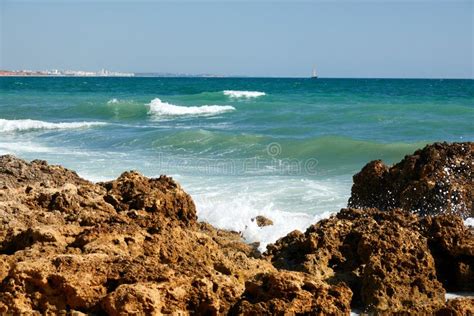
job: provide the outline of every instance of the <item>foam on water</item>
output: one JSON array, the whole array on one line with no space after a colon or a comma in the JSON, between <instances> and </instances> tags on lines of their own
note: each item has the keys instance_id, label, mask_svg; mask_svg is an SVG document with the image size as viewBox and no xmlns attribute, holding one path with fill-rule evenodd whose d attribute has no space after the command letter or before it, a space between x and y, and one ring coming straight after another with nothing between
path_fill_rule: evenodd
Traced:
<instances>
[{"instance_id":1,"label":"foam on water","mask_svg":"<svg viewBox=\"0 0 474 316\"><path fill-rule=\"evenodd\" d=\"M445 295L445 299L447 300L459 298L470 297L474 297L474 292L455 292L453 293L446 293Z\"/></svg>"},{"instance_id":2,"label":"foam on water","mask_svg":"<svg viewBox=\"0 0 474 316\"><path fill-rule=\"evenodd\" d=\"M72 129L87 128L95 126L107 125L103 122L66 122L54 123L35 120L27 119L14 120L0 119L0 132L14 132L19 131L38 130L47 129L45 130L60 129Z\"/></svg>"},{"instance_id":3,"label":"foam on water","mask_svg":"<svg viewBox=\"0 0 474 316\"><path fill-rule=\"evenodd\" d=\"M464 223L466 226L470 226L474 227L474 217L469 217L471 218L467 218L464 222Z\"/></svg>"},{"instance_id":4,"label":"foam on water","mask_svg":"<svg viewBox=\"0 0 474 316\"><path fill-rule=\"evenodd\" d=\"M25 159L43 159L66 166L93 180L113 179L125 170L136 169L149 176L163 174L174 175L196 202L199 218L219 227L241 231L248 241L260 241L263 247L295 229L303 230L309 225L346 205L352 182L352 175L371 160L382 159L387 163L394 163L429 142L440 141L473 140L472 125L472 81L333 79L329 80L241 78L87 78L88 84L81 84L82 78L0 78L0 118L28 118L40 120L0 120L0 153L14 153ZM258 215L266 216L274 221L274 226L260 228L250 219ZM84 129L79 133L73 128L84 128L94 125L94 121L108 122L110 128ZM68 129L60 132L19 132L44 129ZM474 225L474 219L467 219L466 224ZM168 96L163 101L154 96Z\"/></svg>"},{"instance_id":5,"label":"foam on water","mask_svg":"<svg viewBox=\"0 0 474 316\"><path fill-rule=\"evenodd\" d=\"M109 104L115 104L119 103L119 100L115 98L111 99L106 103Z\"/></svg>"},{"instance_id":6,"label":"foam on water","mask_svg":"<svg viewBox=\"0 0 474 316\"><path fill-rule=\"evenodd\" d=\"M132 99L123 99L113 98L107 101L107 105L129 105L134 103L134 100Z\"/></svg>"},{"instance_id":7,"label":"foam on water","mask_svg":"<svg viewBox=\"0 0 474 316\"><path fill-rule=\"evenodd\" d=\"M52 149L48 147L37 144L30 141L25 142L0 142L0 155L9 154L16 154L33 153L37 154L38 153L48 153L52 151Z\"/></svg>"},{"instance_id":8,"label":"foam on water","mask_svg":"<svg viewBox=\"0 0 474 316\"><path fill-rule=\"evenodd\" d=\"M196 197L195 201L198 208L198 217L200 221L207 222L218 228L236 231L241 233L246 242L260 242L259 251L265 251L267 245L286 235L290 232L296 229L304 232L306 228L320 220L330 216L333 212L326 212L314 215L306 213L296 213L277 209L274 204L270 202L262 208L258 207L252 197L242 195L225 201L213 201L208 197ZM259 215L265 216L273 221L273 225L259 228L253 219Z\"/></svg>"},{"instance_id":9,"label":"foam on water","mask_svg":"<svg viewBox=\"0 0 474 316\"><path fill-rule=\"evenodd\" d=\"M178 180L192 196L196 204L199 220L207 222L219 228L240 232L247 242L260 242L259 250L264 251L266 246L296 229L304 232L308 226L328 217L345 205L347 201L348 187L347 183L341 183L338 179L322 180L281 179L273 177L256 177L254 178L236 178L232 180L231 184L227 182L216 184L206 179L196 179L183 178ZM258 215L262 215L272 220L274 225L264 227L258 227L255 221L251 220ZM303 201L302 196L310 197L312 201ZM197 183L201 183L201 187L197 190ZM308 203L313 206L308 208Z\"/></svg>"},{"instance_id":10,"label":"foam on water","mask_svg":"<svg viewBox=\"0 0 474 316\"><path fill-rule=\"evenodd\" d=\"M149 114L157 116L184 116L188 115L197 116L206 116L220 114L226 112L233 111L236 109L232 106L228 105L212 105L192 106L188 107L184 106L180 106L165 102L158 98L155 98L148 104L149 108Z\"/></svg>"},{"instance_id":11,"label":"foam on water","mask_svg":"<svg viewBox=\"0 0 474 316\"><path fill-rule=\"evenodd\" d=\"M230 90L225 90L224 89L223 94L232 98L254 98L266 95L266 93L265 92L255 91L248 91Z\"/></svg>"}]
</instances>

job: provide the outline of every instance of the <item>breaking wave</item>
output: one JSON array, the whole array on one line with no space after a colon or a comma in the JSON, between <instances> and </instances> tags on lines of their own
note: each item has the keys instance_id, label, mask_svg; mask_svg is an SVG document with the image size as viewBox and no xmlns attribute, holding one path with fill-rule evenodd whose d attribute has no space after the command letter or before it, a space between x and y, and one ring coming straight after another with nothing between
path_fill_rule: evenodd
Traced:
<instances>
[{"instance_id":1,"label":"breaking wave","mask_svg":"<svg viewBox=\"0 0 474 316\"><path fill-rule=\"evenodd\" d=\"M160 116L171 116L194 115L202 115L206 116L218 114L235 110L234 106L224 105L214 105L192 106L188 107L175 105L170 103L164 102L158 98L155 98L148 104L149 108L149 114Z\"/></svg>"},{"instance_id":2,"label":"breaking wave","mask_svg":"<svg viewBox=\"0 0 474 316\"><path fill-rule=\"evenodd\" d=\"M260 242L260 250L264 251L267 244L273 243L279 238L296 229L304 231L312 224L330 215L346 205L352 182L337 178L331 178L326 180L289 178L278 178L271 176L245 176L243 177L233 177L231 186L224 178L211 180L204 177L200 177L193 179L182 179L181 183L187 188L196 204L199 220L210 223L219 228L240 232L247 242ZM260 214L272 220L274 225L260 228L252 219Z\"/></svg>"},{"instance_id":3,"label":"breaking wave","mask_svg":"<svg viewBox=\"0 0 474 316\"><path fill-rule=\"evenodd\" d=\"M28 119L10 120L4 119L0 119L0 132L14 132L18 131L39 130L67 129L74 129L87 128L95 126L107 125L103 122L66 122L54 123Z\"/></svg>"},{"instance_id":4,"label":"breaking wave","mask_svg":"<svg viewBox=\"0 0 474 316\"><path fill-rule=\"evenodd\" d=\"M225 95L232 98L254 98L266 95L266 93L265 92L255 91L248 91L230 90L224 90L223 93Z\"/></svg>"}]
</instances>

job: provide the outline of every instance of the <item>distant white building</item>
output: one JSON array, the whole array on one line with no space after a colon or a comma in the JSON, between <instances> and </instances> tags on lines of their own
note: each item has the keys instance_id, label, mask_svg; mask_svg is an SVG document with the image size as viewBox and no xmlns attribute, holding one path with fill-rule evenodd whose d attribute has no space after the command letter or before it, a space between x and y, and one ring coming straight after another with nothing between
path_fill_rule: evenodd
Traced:
<instances>
[{"instance_id":1,"label":"distant white building","mask_svg":"<svg viewBox=\"0 0 474 316\"><path fill-rule=\"evenodd\" d=\"M91 71L75 70L65 70L51 69L53 70L36 71L30 70L26 70L18 71L16 72L26 73L46 75L53 76L63 76L86 77L93 77L97 76L104 77L132 77L136 75L134 73L116 72L111 71L104 69L99 70L101 71L95 72Z\"/></svg>"}]
</instances>

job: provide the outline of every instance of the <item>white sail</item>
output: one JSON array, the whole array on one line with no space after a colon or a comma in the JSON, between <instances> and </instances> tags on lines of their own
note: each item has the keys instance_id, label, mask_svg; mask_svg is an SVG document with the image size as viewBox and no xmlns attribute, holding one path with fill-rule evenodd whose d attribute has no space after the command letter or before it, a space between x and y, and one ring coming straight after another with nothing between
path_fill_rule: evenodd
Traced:
<instances>
[{"instance_id":1,"label":"white sail","mask_svg":"<svg viewBox=\"0 0 474 316\"><path fill-rule=\"evenodd\" d=\"M312 76L314 78L318 77L317 76L316 67L313 67Z\"/></svg>"}]
</instances>

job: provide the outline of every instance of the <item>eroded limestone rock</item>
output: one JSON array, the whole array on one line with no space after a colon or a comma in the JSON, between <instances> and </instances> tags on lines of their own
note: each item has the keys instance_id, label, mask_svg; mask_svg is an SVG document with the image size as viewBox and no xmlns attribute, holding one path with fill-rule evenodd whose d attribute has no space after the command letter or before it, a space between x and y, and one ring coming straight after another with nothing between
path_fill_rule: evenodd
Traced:
<instances>
[{"instance_id":1,"label":"eroded limestone rock","mask_svg":"<svg viewBox=\"0 0 474 316\"><path fill-rule=\"evenodd\" d=\"M420 232L417 225L419 220L417 216L401 211L380 211L376 209L361 210L357 209L343 209L336 215L311 226L305 233L294 232L269 246L266 255L277 268L305 272L330 283L344 282L350 286L354 295L354 302L360 301L363 309L378 312L408 312L417 308L426 312L435 310L444 304L444 289L441 283L437 280L435 262L428 246L428 240Z\"/></svg>"}]
</instances>

